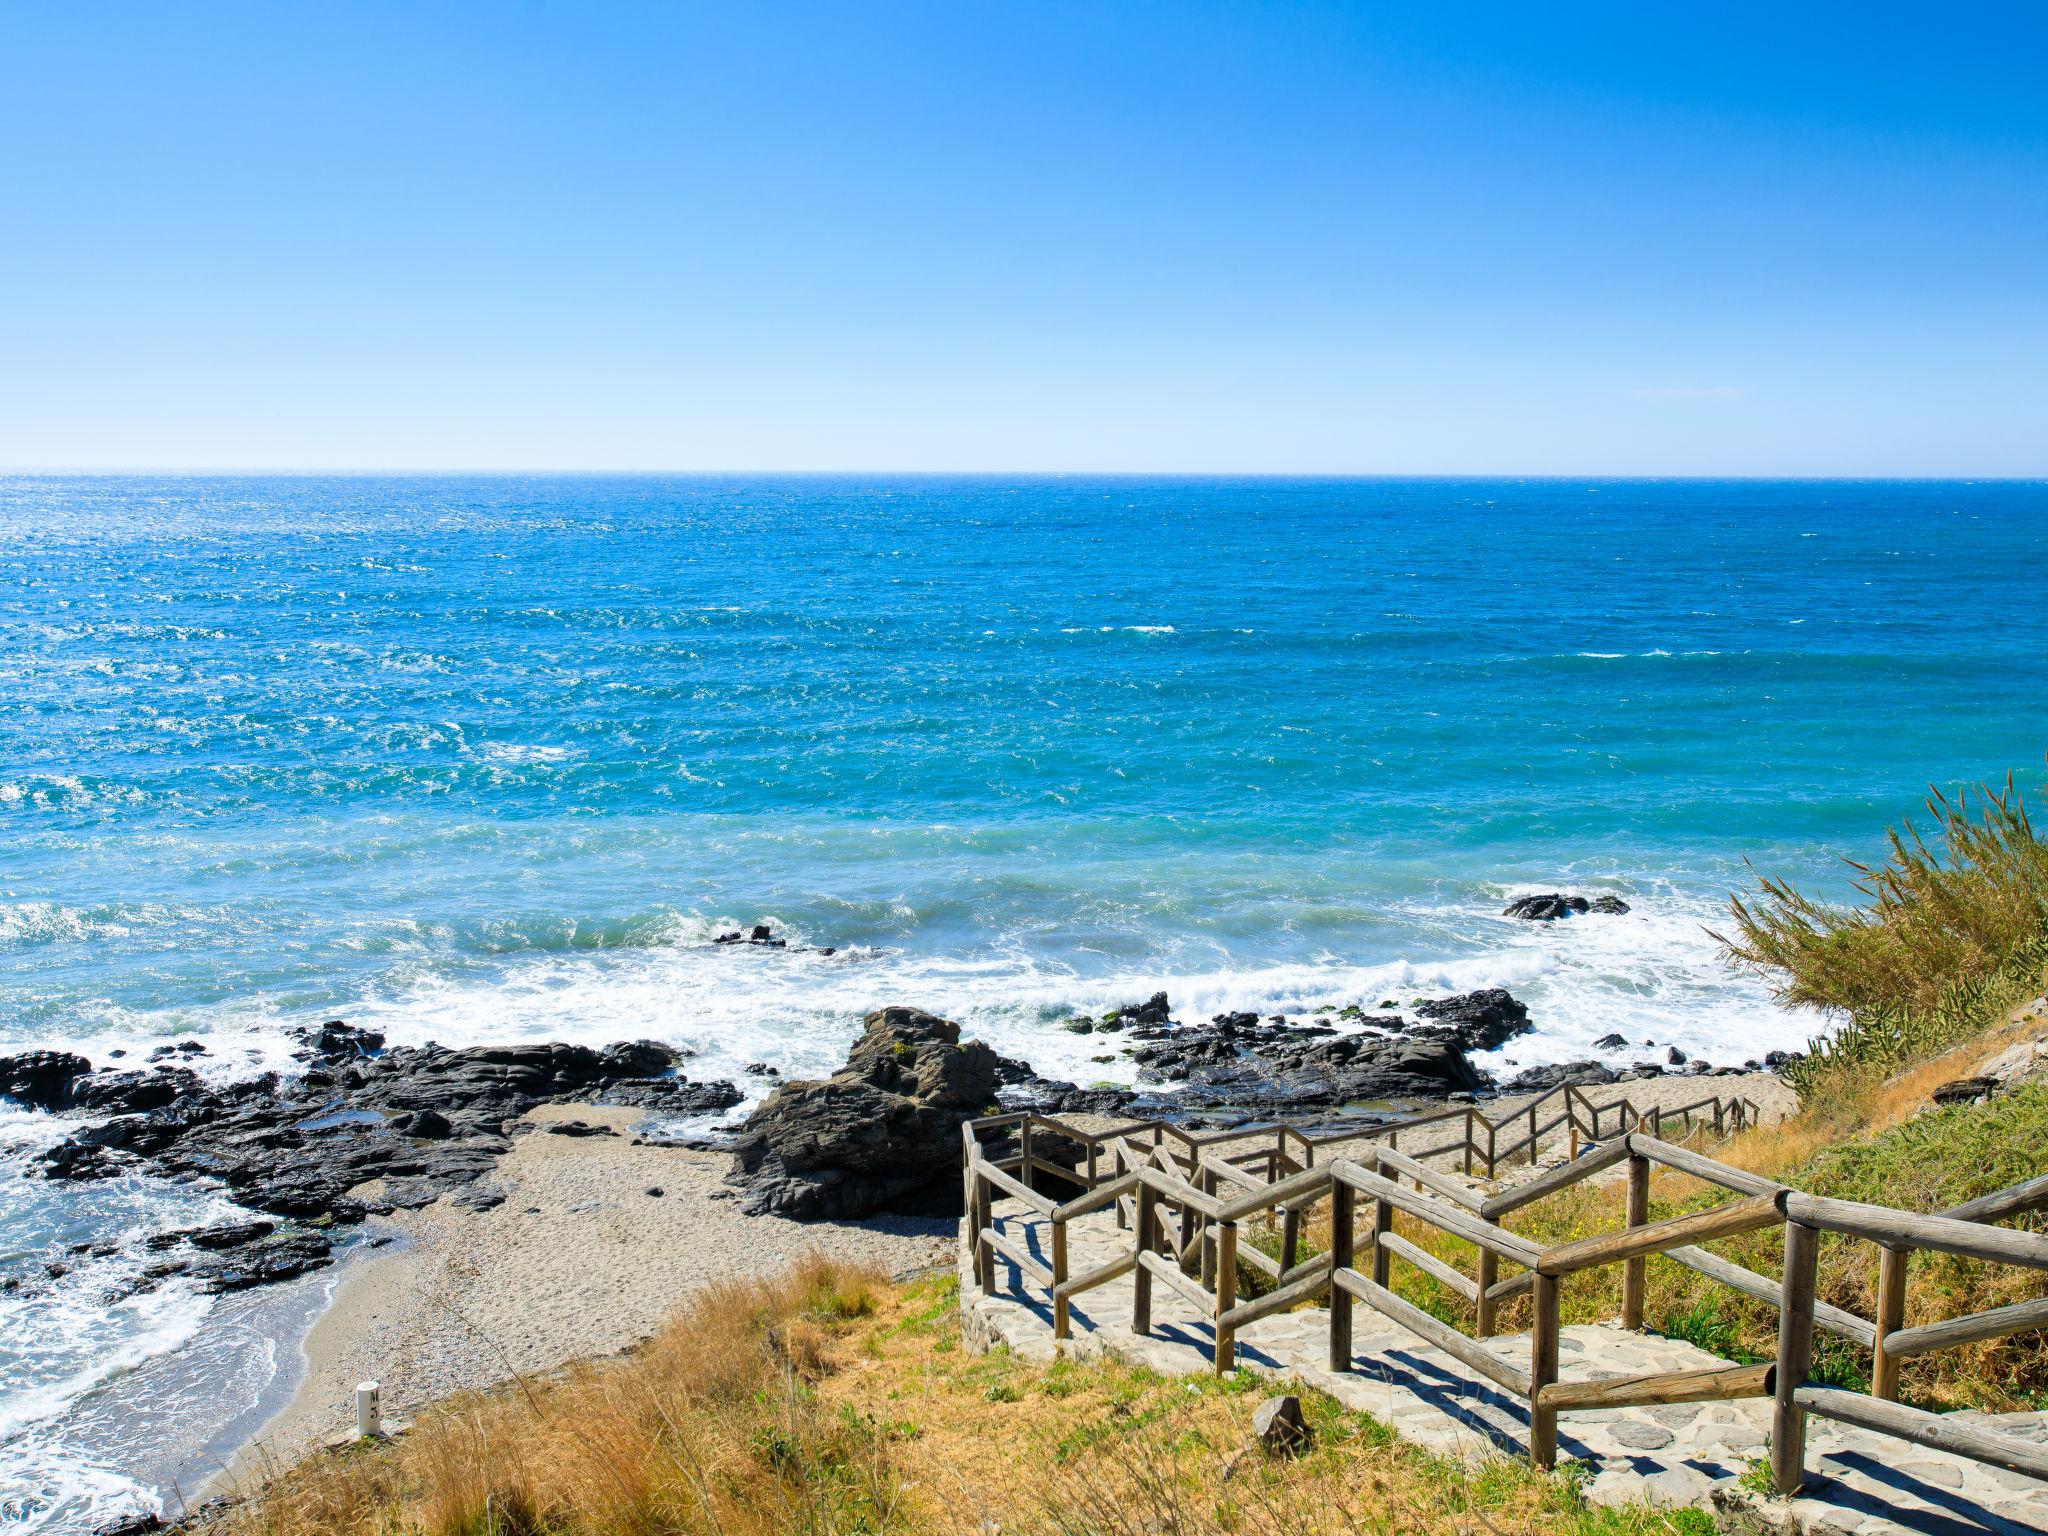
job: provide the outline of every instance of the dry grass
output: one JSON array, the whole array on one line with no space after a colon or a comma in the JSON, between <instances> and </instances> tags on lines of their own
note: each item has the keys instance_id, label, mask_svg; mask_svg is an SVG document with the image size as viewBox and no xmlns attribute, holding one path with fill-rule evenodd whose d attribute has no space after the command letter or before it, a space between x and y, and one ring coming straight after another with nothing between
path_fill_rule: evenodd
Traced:
<instances>
[{"instance_id":1,"label":"dry grass","mask_svg":"<svg viewBox=\"0 0 2048 1536\"><path fill-rule=\"evenodd\" d=\"M1382 1426L1315 1393L1304 1394L1316 1447L1300 1460L1270 1459L1249 1446L1249 1412L1268 1388L1255 1377L1172 1379L1114 1361L1030 1365L1002 1351L978 1356L961 1348L951 1280L892 1287L875 1277L813 1260L781 1278L707 1292L636 1356L445 1403L404 1439L314 1458L218 1518L215 1536L556 1536L649 1533L854 1533L1154 1536L1336 1536L1341 1533L1708 1533L1713 1522L1701 1513L1590 1509L1570 1481L1503 1460L1478 1468L1441 1461L1395 1441Z\"/></svg>"}]
</instances>

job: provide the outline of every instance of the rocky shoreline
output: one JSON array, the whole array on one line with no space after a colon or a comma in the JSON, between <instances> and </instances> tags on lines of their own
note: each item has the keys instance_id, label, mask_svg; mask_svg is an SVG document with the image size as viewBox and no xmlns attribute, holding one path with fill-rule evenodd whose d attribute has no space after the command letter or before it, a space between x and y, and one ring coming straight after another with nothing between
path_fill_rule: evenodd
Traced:
<instances>
[{"instance_id":1,"label":"rocky shoreline","mask_svg":"<svg viewBox=\"0 0 2048 1536\"><path fill-rule=\"evenodd\" d=\"M281 1281L331 1263L343 1232L372 1216L425 1207L446 1196L465 1210L491 1210L507 1197L492 1174L539 1106L592 1105L679 1116L724 1112L746 1099L733 1082L694 1082L680 1070L686 1054L649 1040L598 1048L552 1043L454 1050L434 1045L386 1049L377 1034L331 1020L303 1031L300 1075L211 1084L192 1070L189 1046L138 1070L45 1050L0 1059L0 1093L28 1107L100 1117L40 1156L37 1177L87 1182L134 1169L216 1185L252 1214L249 1219L157 1236L136 1291L182 1275L215 1292ZM883 1211L936 1216L957 1210L959 1126L999 1108L1167 1119L1215 1127L1281 1117L1313 1124L1390 1117L1448 1101L1677 1073L1728 1072L1667 1049L1665 1060L1615 1066L1593 1060L1534 1069L1498 1084L1470 1060L1533 1029L1525 1006L1498 987L1446 998L1352 1004L1300 1018L1230 1013L1199 1023L1177 1021L1166 993L1063 1026L1116 1044L1102 1061L1128 1060L1137 1082L1088 1086L1042 1077L1028 1064L961 1037L958 1025L911 1007L886 1007L870 1015L843 1068L821 1081L778 1083L741 1126L678 1143L732 1154L730 1182L747 1213L842 1221ZM62 1258L0 1276L0 1289L17 1293L64 1271ZM610 1126L556 1117L546 1128L557 1135L614 1135ZM1626 1052L1616 1035L1600 1045Z\"/></svg>"}]
</instances>

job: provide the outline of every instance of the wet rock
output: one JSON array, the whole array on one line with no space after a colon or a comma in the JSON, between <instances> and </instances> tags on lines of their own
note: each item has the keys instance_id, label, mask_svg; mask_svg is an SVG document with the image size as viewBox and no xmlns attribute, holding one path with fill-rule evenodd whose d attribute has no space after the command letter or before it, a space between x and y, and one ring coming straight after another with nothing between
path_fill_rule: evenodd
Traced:
<instances>
[{"instance_id":1,"label":"wet rock","mask_svg":"<svg viewBox=\"0 0 2048 1536\"><path fill-rule=\"evenodd\" d=\"M1493 1050L1532 1029L1527 1008L1503 988L1489 988L1443 999L1423 1001L1415 1005L1417 1013L1438 1029L1451 1031L1450 1038L1460 1049L1470 1052Z\"/></svg>"},{"instance_id":2,"label":"wet rock","mask_svg":"<svg viewBox=\"0 0 2048 1536\"><path fill-rule=\"evenodd\" d=\"M331 1020L296 1031L301 1047L295 1054L299 1059L326 1062L340 1062L372 1056L384 1046L385 1038L380 1032L349 1025L343 1020Z\"/></svg>"},{"instance_id":3,"label":"wet rock","mask_svg":"<svg viewBox=\"0 0 2048 1536\"><path fill-rule=\"evenodd\" d=\"M211 1251L221 1251L241 1246L271 1236L278 1224L272 1220L256 1219L244 1222L225 1223L211 1227L180 1229L153 1235L144 1242L147 1249L158 1251L185 1244Z\"/></svg>"},{"instance_id":4,"label":"wet rock","mask_svg":"<svg viewBox=\"0 0 2048 1536\"><path fill-rule=\"evenodd\" d=\"M1502 1091L1511 1093L1542 1092L1565 1086L1597 1086L1617 1082L1617 1073L1597 1061L1585 1060L1571 1063L1541 1065L1527 1069L1502 1085Z\"/></svg>"},{"instance_id":5,"label":"wet rock","mask_svg":"<svg viewBox=\"0 0 2048 1536\"><path fill-rule=\"evenodd\" d=\"M1689 1059L1686 1053L1675 1046L1667 1047L1666 1060L1668 1065L1681 1066L1687 1064Z\"/></svg>"},{"instance_id":6,"label":"wet rock","mask_svg":"<svg viewBox=\"0 0 2048 1536\"><path fill-rule=\"evenodd\" d=\"M0 1059L0 1096L11 1098L30 1109L55 1110L69 1107L74 1083L93 1070L89 1059L69 1052L46 1050L34 1050Z\"/></svg>"},{"instance_id":7,"label":"wet rock","mask_svg":"<svg viewBox=\"0 0 2048 1536\"><path fill-rule=\"evenodd\" d=\"M624 1080L605 1087L595 1095L596 1101L610 1106L644 1108L675 1114L694 1114L711 1113L731 1108L743 1102L745 1095L731 1082L693 1083L680 1075L661 1078Z\"/></svg>"},{"instance_id":8,"label":"wet rock","mask_svg":"<svg viewBox=\"0 0 2048 1536\"><path fill-rule=\"evenodd\" d=\"M545 1128L548 1134L572 1138L609 1137L618 1134L611 1127L575 1120L549 1123Z\"/></svg>"},{"instance_id":9,"label":"wet rock","mask_svg":"<svg viewBox=\"0 0 2048 1536\"><path fill-rule=\"evenodd\" d=\"M399 1116L392 1124L392 1129L400 1135L426 1140L446 1140L455 1134L453 1123L444 1115L434 1109L424 1109Z\"/></svg>"},{"instance_id":10,"label":"wet rock","mask_svg":"<svg viewBox=\"0 0 2048 1536\"><path fill-rule=\"evenodd\" d=\"M957 1211L960 1197L960 1124L989 1110L997 1094L998 1058L984 1043L960 1041L958 1025L917 1009L890 1006L870 1014L844 1068L822 1082L784 1082L751 1115L735 1140L735 1165L728 1181L744 1191L745 1210L807 1219L860 1217L882 1210L934 1213Z\"/></svg>"},{"instance_id":11,"label":"wet rock","mask_svg":"<svg viewBox=\"0 0 2048 1536\"><path fill-rule=\"evenodd\" d=\"M1593 1042L1593 1048L1601 1050L1615 1050L1625 1048L1627 1043L1624 1037L1617 1033L1611 1033L1601 1037Z\"/></svg>"},{"instance_id":12,"label":"wet rock","mask_svg":"<svg viewBox=\"0 0 2048 1536\"><path fill-rule=\"evenodd\" d=\"M1631 910L1626 902L1612 895L1604 895L1590 900L1582 896L1559 893L1544 893L1515 899L1502 909L1502 915L1531 921L1550 921L1591 912L1616 915L1625 914Z\"/></svg>"},{"instance_id":13,"label":"wet rock","mask_svg":"<svg viewBox=\"0 0 2048 1536\"><path fill-rule=\"evenodd\" d=\"M265 1239L241 1245L218 1257L193 1264L187 1272L209 1292L229 1292L289 1279L332 1263L332 1241L321 1232L301 1231L282 1238Z\"/></svg>"},{"instance_id":14,"label":"wet rock","mask_svg":"<svg viewBox=\"0 0 2048 1536\"><path fill-rule=\"evenodd\" d=\"M93 1536L151 1536L166 1529L164 1521L156 1513L138 1512L94 1528Z\"/></svg>"}]
</instances>

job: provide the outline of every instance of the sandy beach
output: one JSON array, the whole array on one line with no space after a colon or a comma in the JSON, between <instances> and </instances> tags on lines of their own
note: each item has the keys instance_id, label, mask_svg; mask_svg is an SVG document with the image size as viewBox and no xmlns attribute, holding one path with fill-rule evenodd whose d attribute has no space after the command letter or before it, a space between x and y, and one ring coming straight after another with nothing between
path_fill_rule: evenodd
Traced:
<instances>
[{"instance_id":1,"label":"sandy beach","mask_svg":"<svg viewBox=\"0 0 2048 1536\"><path fill-rule=\"evenodd\" d=\"M366 1379L381 1383L386 1417L402 1420L439 1397L629 1348L648 1335L694 1290L723 1278L775 1270L810 1248L870 1263L893 1274L951 1261L954 1220L887 1216L855 1223L805 1223L745 1214L722 1182L732 1160L727 1154L633 1143L643 1111L580 1106L542 1106L526 1118L534 1127L498 1165L494 1179L508 1193L504 1205L478 1214L444 1201L388 1222L398 1242L350 1262L330 1304L304 1339L304 1371L293 1397L207 1488L208 1497L236 1493L353 1424L355 1386ZM613 1129L611 1137L550 1134L547 1125L576 1120Z\"/></svg>"},{"instance_id":2,"label":"sandy beach","mask_svg":"<svg viewBox=\"0 0 2048 1536\"><path fill-rule=\"evenodd\" d=\"M305 1337L303 1370L293 1395L206 1489L207 1496L235 1495L353 1425L353 1392L359 1381L379 1381L387 1417L400 1422L440 1397L628 1349L648 1335L693 1291L722 1278L772 1271L812 1248L900 1273L950 1262L957 1229L952 1218L880 1217L856 1223L794 1221L744 1214L723 1181L732 1159L724 1153L634 1143L642 1111L558 1105L539 1107L494 1176L508 1195L503 1205L478 1214L445 1200L387 1223L394 1242L347 1264L330 1304ZM1759 1073L1716 1078L1664 1077L1590 1090L1595 1102L1672 1108L1712 1094L1748 1096L1770 1120L1792 1111L1797 1098L1775 1075ZM614 1135L571 1136L546 1128L576 1120L609 1128ZM1535 1097L1523 1094L1487 1101L1484 1112L1496 1120Z\"/></svg>"}]
</instances>

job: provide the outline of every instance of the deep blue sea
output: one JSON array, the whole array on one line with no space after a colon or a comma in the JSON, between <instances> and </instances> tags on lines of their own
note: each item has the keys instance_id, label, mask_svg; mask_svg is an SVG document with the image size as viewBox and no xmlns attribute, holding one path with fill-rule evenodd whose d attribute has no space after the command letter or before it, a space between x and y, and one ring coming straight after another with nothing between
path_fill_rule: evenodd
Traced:
<instances>
[{"instance_id":1,"label":"deep blue sea","mask_svg":"<svg viewBox=\"0 0 2048 1536\"><path fill-rule=\"evenodd\" d=\"M1868 855L1929 784L2039 773L2048 735L2048 486L2038 483L739 477L732 478L0 478L0 1050L59 1043L99 1057L196 1035L222 1073L285 1065L285 1027L340 1015L404 1042L657 1036L700 1051L691 1076L730 1076L753 1060L811 1073L837 1064L862 1012L891 1001L932 1007L1040 1068L1085 1080L1118 1075L1057 1021L1165 989L1183 1018L1507 985L1539 1022L1496 1066L1576 1057L1611 1029L1733 1063L1812 1032L1723 965L1706 929L1755 867L1843 891L1842 855ZM46 1117L0 1110L0 1258L40 1264L54 1245L113 1236L123 1246L30 1299L0 1299L0 1525L72 1530L135 1495L144 1449L98 1408L143 1366L203 1341L209 1304L174 1287L108 1307L143 1238L211 1198L141 1181L64 1190L14 1179L13 1167L64 1129ZM1510 895L1544 888L1624 895L1633 913L1528 926L1498 915ZM760 921L838 954L732 953L709 936Z\"/></svg>"}]
</instances>

